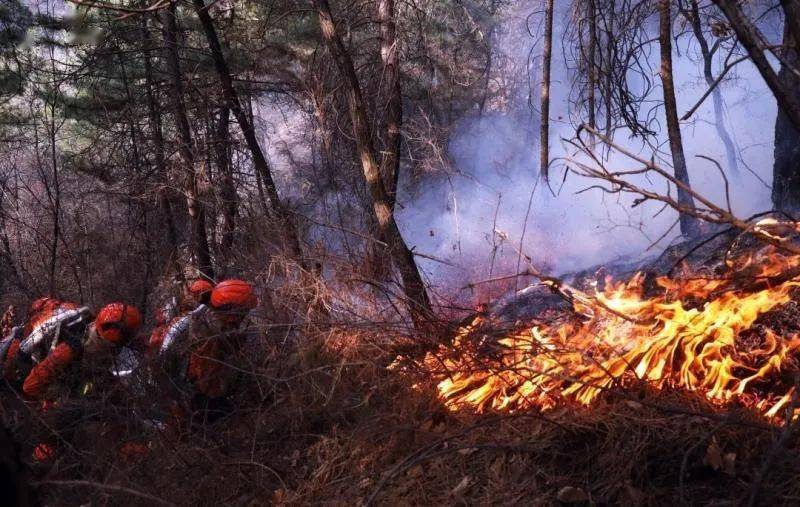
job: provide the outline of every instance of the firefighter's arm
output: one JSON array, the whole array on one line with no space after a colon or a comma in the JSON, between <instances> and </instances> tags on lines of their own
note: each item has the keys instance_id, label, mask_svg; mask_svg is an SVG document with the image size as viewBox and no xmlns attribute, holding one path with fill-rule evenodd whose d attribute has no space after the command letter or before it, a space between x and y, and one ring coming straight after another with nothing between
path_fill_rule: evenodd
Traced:
<instances>
[{"instance_id":1,"label":"firefighter's arm","mask_svg":"<svg viewBox=\"0 0 800 507\"><path fill-rule=\"evenodd\" d=\"M34 398L40 397L46 389L53 381L70 363L76 359L78 353L67 343L61 343L42 361L35 366L25 380L23 386L23 393L27 396Z\"/></svg>"}]
</instances>

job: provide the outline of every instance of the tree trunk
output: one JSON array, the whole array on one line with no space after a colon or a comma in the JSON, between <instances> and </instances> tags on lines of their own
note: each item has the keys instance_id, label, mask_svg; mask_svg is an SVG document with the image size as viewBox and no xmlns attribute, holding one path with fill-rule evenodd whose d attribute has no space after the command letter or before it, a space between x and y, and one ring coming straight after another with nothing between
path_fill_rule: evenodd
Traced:
<instances>
[{"instance_id":1,"label":"tree trunk","mask_svg":"<svg viewBox=\"0 0 800 507\"><path fill-rule=\"evenodd\" d=\"M551 73L552 47L553 18L554 0L545 0L545 16L544 37L542 78L540 96L541 123L540 128L540 162L539 167L542 178L547 181L549 177L549 120Z\"/></svg>"},{"instance_id":2,"label":"tree trunk","mask_svg":"<svg viewBox=\"0 0 800 507\"><path fill-rule=\"evenodd\" d=\"M400 163L401 129L403 119L402 100L399 71L399 62L394 15L394 0L378 0L378 20L380 24L381 44L381 56L383 64L383 81L384 95L387 99L386 114L386 145L382 155L380 171L385 185L390 206L393 212L395 207Z\"/></svg>"},{"instance_id":3,"label":"tree trunk","mask_svg":"<svg viewBox=\"0 0 800 507\"><path fill-rule=\"evenodd\" d=\"M230 145L229 124L230 110L226 105L221 108L216 125L215 131L216 159L221 184L219 193L222 204L223 228L221 244L223 252L229 252L233 245L236 220L238 213L238 196L233 177L230 156Z\"/></svg>"},{"instance_id":4,"label":"tree trunk","mask_svg":"<svg viewBox=\"0 0 800 507\"><path fill-rule=\"evenodd\" d=\"M237 121L244 136L252 157L255 169L259 174L264 185L273 210L285 235L293 256L305 270L306 265L297 231L293 221L279 198L270 167L256 137L254 126L244 111L237 92L234 87L232 78L213 21L210 16L203 0L193 0L193 4L204 31L227 104Z\"/></svg>"},{"instance_id":5,"label":"tree trunk","mask_svg":"<svg viewBox=\"0 0 800 507\"><path fill-rule=\"evenodd\" d=\"M49 282L48 286L49 294L56 294L56 269L58 257L57 255L59 238L61 232L60 228L61 194L56 142L55 103L53 102L50 106L49 131L50 152L52 168L53 198L53 208L52 212L53 226L53 235L50 252L50 259Z\"/></svg>"},{"instance_id":6,"label":"tree trunk","mask_svg":"<svg viewBox=\"0 0 800 507\"><path fill-rule=\"evenodd\" d=\"M589 42L588 55L586 59L588 63L588 71L587 76L588 82L587 87L588 99L588 123L591 128L596 129L596 93L598 77L596 56L598 47L597 18L596 0L589 0L588 5L589 15ZM594 134L591 134L590 145L594 147Z\"/></svg>"},{"instance_id":7,"label":"tree trunk","mask_svg":"<svg viewBox=\"0 0 800 507\"><path fill-rule=\"evenodd\" d=\"M699 8L697 0L690 0L690 12L689 16L692 29L700 47L703 60L703 71L705 80L708 86L713 88L712 97L715 120L715 126L718 134L723 143L726 153L727 165L730 170L731 174L737 177L741 175L738 165L738 159L733 141L724 123L723 106L722 94L716 85L712 70L713 56L714 51L710 48L704 35L703 35Z\"/></svg>"},{"instance_id":8,"label":"tree trunk","mask_svg":"<svg viewBox=\"0 0 800 507\"><path fill-rule=\"evenodd\" d=\"M149 126L153 137L153 149L158 177L166 179L167 175L163 134L160 108L154 92L154 75L152 61L153 45L150 32L147 27L147 18L142 16L142 36L144 43L143 53L144 57L145 83L148 111ZM179 243L177 231L170 202L163 190L158 197L159 204L164 214L167 232L167 238L173 251L177 251Z\"/></svg>"},{"instance_id":9,"label":"tree trunk","mask_svg":"<svg viewBox=\"0 0 800 507\"><path fill-rule=\"evenodd\" d=\"M195 164L194 150L190 128L183 98L184 94L177 42L177 33L176 4L172 3L162 11L166 56L167 71L170 77L171 83L170 90L174 117L178 134L179 153L187 169L187 205L191 223L191 241L198 269L203 277L214 279L214 274L206 228L205 210L203 204L198 198L198 176Z\"/></svg>"},{"instance_id":10,"label":"tree trunk","mask_svg":"<svg viewBox=\"0 0 800 507\"><path fill-rule=\"evenodd\" d=\"M795 45L800 38L800 2L797 0L781 0L781 5L785 15L785 21L784 25L789 32L789 35L784 34L784 46L787 46L787 43L791 44L791 47L796 47ZM796 60L790 63L790 64L796 67Z\"/></svg>"},{"instance_id":11,"label":"tree trunk","mask_svg":"<svg viewBox=\"0 0 800 507\"><path fill-rule=\"evenodd\" d=\"M394 0L377 0L377 18L380 25L380 47L382 64L381 95L386 101L382 140L384 144L381 152L380 173L387 192L390 206L393 213L396 207L396 198L400 165L401 131L403 118L402 99L399 71L399 49L397 45ZM378 242L371 242L368 246L369 252L367 265L371 267L369 275L378 280L386 280L391 274L392 261L383 245ZM370 224L374 230L381 230L370 210L366 209ZM388 243L387 238L379 232L377 239L384 243Z\"/></svg>"},{"instance_id":12,"label":"tree trunk","mask_svg":"<svg viewBox=\"0 0 800 507\"><path fill-rule=\"evenodd\" d=\"M785 110L779 107L775 125L774 160L773 170L772 199L775 209L791 212L797 211L800 207L800 132L792 123L787 115ZM800 59L794 41L790 24L786 23L784 29L784 33L782 57L785 62L797 68ZM791 70L782 65L778 75L782 85L800 101L800 81Z\"/></svg>"},{"instance_id":13,"label":"tree trunk","mask_svg":"<svg viewBox=\"0 0 800 507\"><path fill-rule=\"evenodd\" d=\"M712 0L722 10L736 34L738 40L747 51L749 56L777 100L779 111L786 116L786 120L797 130L800 130L800 98L794 89L786 86L785 81L773 69L765 53L766 47L757 29L744 14L736 0ZM787 25L800 24L795 22L796 15L787 15ZM790 7L786 12L793 12L796 10Z\"/></svg>"},{"instance_id":14,"label":"tree trunk","mask_svg":"<svg viewBox=\"0 0 800 507\"><path fill-rule=\"evenodd\" d=\"M616 16L616 5L615 0L609 0L609 4L606 9L609 17L607 24L606 39L606 57L604 105L605 105L605 134L609 139L613 138L612 124L613 112L612 98L614 91L614 76L611 70L614 66L615 50L615 36L614 36Z\"/></svg>"},{"instance_id":15,"label":"tree trunk","mask_svg":"<svg viewBox=\"0 0 800 507\"><path fill-rule=\"evenodd\" d=\"M0 292L3 292L7 283L13 280L18 288L22 290L27 296L31 296L32 290L25 281L23 273L15 261L6 226L6 218L7 214L4 201L6 180L2 180L0 184L0 247L0 282Z\"/></svg>"},{"instance_id":16,"label":"tree trunk","mask_svg":"<svg viewBox=\"0 0 800 507\"><path fill-rule=\"evenodd\" d=\"M672 69L671 25L672 25L670 0L659 0L659 36L661 56L661 76L668 133L675 177L688 187L690 185L683 147L677 111ZM690 238L696 236L699 232L699 225L696 218L681 211L679 215L681 233L685 236ZM684 190L678 187L678 203L685 209L694 209L694 199Z\"/></svg>"},{"instance_id":17,"label":"tree trunk","mask_svg":"<svg viewBox=\"0 0 800 507\"><path fill-rule=\"evenodd\" d=\"M336 30L330 8L327 0L314 0L314 4L317 9L322 36L344 79L344 85L347 95L349 114L366 185L370 194L380 234L387 239L393 261L401 276L410 314L418 331L426 329L433 314L427 291L414 259L413 254L403 239L394 217L391 198L386 190L377 160L360 86L352 60Z\"/></svg>"}]
</instances>

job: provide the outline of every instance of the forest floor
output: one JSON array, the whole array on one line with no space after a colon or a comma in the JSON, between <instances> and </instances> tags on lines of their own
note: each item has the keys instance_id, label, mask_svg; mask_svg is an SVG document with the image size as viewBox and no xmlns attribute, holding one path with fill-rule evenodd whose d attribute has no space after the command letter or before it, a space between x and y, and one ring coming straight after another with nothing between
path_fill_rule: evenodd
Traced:
<instances>
[{"instance_id":1,"label":"forest floor","mask_svg":"<svg viewBox=\"0 0 800 507\"><path fill-rule=\"evenodd\" d=\"M497 412L447 408L436 389L441 378L415 367L420 361L398 359L397 344L419 339L390 329L338 326L323 331L299 331L287 342L286 335L272 336L249 356L250 367L241 369L238 386L221 418L155 426L145 415L160 398L158 390L150 392L126 386L127 396L79 400L80 408L68 441L50 465L30 464L44 505L108 504L249 505L269 503L291 505L322 504L344 505L497 504L752 505L797 504L800 500L798 423L770 419L744 402L713 403L699 392L635 382L604 391L589 407L564 398L555 408ZM30 427L40 423L38 411L6 391L1 398L3 419L28 457L35 442ZM791 301L778 307L763 324L787 336L800 332L800 315L794 293ZM498 316L520 317L513 303L495 307ZM667 253L672 259L684 257L687 248ZM669 264L662 256L649 267Z\"/></svg>"},{"instance_id":2,"label":"forest floor","mask_svg":"<svg viewBox=\"0 0 800 507\"><path fill-rule=\"evenodd\" d=\"M800 457L800 445L793 432L795 425L775 425L745 408L729 407L723 410L688 392L635 389L608 396L591 406L565 405L547 412L473 414L445 410L436 396L435 385L418 384L381 366L382 358L359 349L344 357L319 344L280 359L282 365L272 370L261 404L254 404L255 392L240 392L236 410L224 418L178 435L137 429L96 431L97 425L85 425L86 436L75 438L75 451L63 453L55 464L35 470L43 502L49 505L75 505L91 498L95 504L129 503L147 505L170 503L181 505L326 504L523 504L729 505L792 504L800 500L796 463ZM146 441L150 452L121 458L123 442Z\"/></svg>"}]
</instances>

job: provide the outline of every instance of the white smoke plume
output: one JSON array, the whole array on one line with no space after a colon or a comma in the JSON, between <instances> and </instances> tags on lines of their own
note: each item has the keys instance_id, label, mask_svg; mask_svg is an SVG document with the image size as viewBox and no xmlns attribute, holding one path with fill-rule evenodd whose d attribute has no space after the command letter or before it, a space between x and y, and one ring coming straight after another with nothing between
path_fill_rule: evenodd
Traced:
<instances>
[{"instance_id":1,"label":"white smoke plume","mask_svg":"<svg viewBox=\"0 0 800 507\"><path fill-rule=\"evenodd\" d=\"M561 186L565 162L557 159L551 170L552 192L538 183L538 111L532 110L526 96L533 92L532 103L538 101L538 62L531 61L531 84L515 92L522 97L512 108L462 118L447 147L457 171L447 182L431 187L413 197L397 215L407 240L417 251L450 262L456 266L421 258L423 268L435 283L452 285L515 272L519 244L537 265L558 274L618 259L630 259L659 252L679 234L677 226L660 244L651 244L674 224L677 216L671 209L658 214L660 206L654 203L631 208L633 198L621 198L596 190L575 194L594 183L570 174ZM721 86L727 110L727 124L740 152L741 179L731 178L731 197L734 211L743 217L769 208L773 133L776 105L756 70L748 62L740 65ZM709 98L689 121L681 124L692 187L723 206L725 201L723 180L715 166L695 155L711 156L725 166L724 149L713 123L713 109ZM573 118L568 103L571 75L554 49L551 112L551 157L558 159L568 154L560 139L573 137L579 120ZM700 64L677 52L674 63L679 114L689 109L707 89ZM499 33L494 42L496 51L513 55L523 63L527 61L533 41L523 24L507 23L512 29ZM614 140L649 159L653 150L636 140L618 134ZM637 163L614 155L609 161L610 167L631 168ZM658 62L653 63L654 97L661 98ZM665 183L641 179L637 183L663 191ZM562 24L556 27L556 49L559 44L565 13L561 12ZM667 145L662 143L660 162L669 161ZM666 130L661 109L658 123ZM656 45L652 58L659 57ZM666 143L665 132L658 140ZM527 19L515 13L514 19ZM527 37L527 45L518 43Z\"/></svg>"}]
</instances>

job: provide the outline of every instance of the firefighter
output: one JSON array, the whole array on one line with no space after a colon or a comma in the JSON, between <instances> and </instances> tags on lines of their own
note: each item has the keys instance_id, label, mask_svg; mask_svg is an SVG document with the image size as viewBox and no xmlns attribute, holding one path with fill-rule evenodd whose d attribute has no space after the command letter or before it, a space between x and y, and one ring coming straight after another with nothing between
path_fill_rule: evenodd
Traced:
<instances>
[{"instance_id":1,"label":"firefighter","mask_svg":"<svg viewBox=\"0 0 800 507\"><path fill-rule=\"evenodd\" d=\"M152 359L159 356L166 337L168 348L171 340L188 329L192 319L206 311L210 302L210 297L214 286L206 280L199 279L186 286L186 291L181 303L181 311L179 315L173 317L168 308L161 308L156 314L156 326L151 334L148 345L148 353Z\"/></svg>"},{"instance_id":2,"label":"firefighter","mask_svg":"<svg viewBox=\"0 0 800 507\"><path fill-rule=\"evenodd\" d=\"M194 322L201 318L209 309L211 293L214 286L206 280L198 279L186 285L180 305L181 313L173 318L164 309L156 313L156 325L149 338L147 354L150 361L150 385L154 392L153 405L150 409L156 420L163 420L171 433L179 431L186 419L187 412L182 403L187 397L191 389L186 377L191 332Z\"/></svg>"},{"instance_id":3,"label":"firefighter","mask_svg":"<svg viewBox=\"0 0 800 507\"><path fill-rule=\"evenodd\" d=\"M188 285L188 294L185 295L184 299L188 304L186 310L190 311L202 304L208 305L214 286L212 283L204 279L197 279Z\"/></svg>"},{"instance_id":4,"label":"firefighter","mask_svg":"<svg viewBox=\"0 0 800 507\"><path fill-rule=\"evenodd\" d=\"M121 303L111 303L102 308L93 322L77 332L68 332L58 343L51 346L51 352L33 367L23 383L23 393L30 398L40 398L59 376L66 372L72 364L79 366L82 371L95 370L105 372L111 368L114 358L124 345L132 341L139 329L142 319L140 312L135 307Z\"/></svg>"},{"instance_id":5,"label":"firefighter","mask_svg":"<svg viewBox=\"0 0 800 507\"><path fill-rule=\"evenodd\" d=\"M233 358L247 339L247 329L240 329L247 314L257 303L252 287L249 283L239 280L226 280L215 286L206 300L209 306L202 304L165 324L163 316L150 338L149 352L153 386L166 400L157 401L153 411L160 413L171 432L178 432L187 420L189 413L212 406L220 408L226 403L224 398L234 377L233 371L222 364Z\"/></svg>"},{"instance_id":6,"label":"firefighter","mask_svg":"<svg viewBox=\"0 0 800 507\"><path fill-rule=\"evenodd\" d=\"M191 414L198 416L192 419L208 422L227 412L229 403L227 397L236 378L236 368L230 368L231 362L235 362L239 351L248 339L247 329L243 324L247 315L258 304L251 284L241 280L225 280L214 287L209 300L209 311L196 313L189 322L189 326L164 343L161 349L162 356L171 359L173 378L180 378L172 384L180 387L171 410L173 423L177 426Z\"/></svg>"},{"instance_id":7,"label":"firefighter","mask_svg":"<svg viewBox=\"0 0 800 507\"><path fill-rule=\"evenodd\" d=\"M26 398L34 403L38 403L47 426L63 432L60 437L69 441L71 432L82 415L79 408L65 402L71 397L93 395L97 390L97 384L109 381L113 375L111 371L116 356L123 346L132 341L139 329L142 319L141 315L135 307L122 303L112 303L102 308L93 322L88 322L83 326L74 326L61 330L56 336L50 337L47 355L32 366L22 385L22 391ZM55 454L55 442L48 436L34 450L34 458L38 461L49 461ZM25 362L24 357L30 355L26 348L28 336L19 347L18 362Z\"/></svg>"},{"instance_id":8,"label":"firefighter","mask_svg":"<svg viewBox=\"0 0 800 507\"><path fill-rule=\"evenodd\" d=\"M251 285L245 281L232 279L221 282L212 291L210 300L211 310L207 318L198 320L192 330L193 343L187 371L187 376L199 392L211 399L222 396L226 390L225 359L238 351L244 343L247 333L239 328L251 309L256 307L257 301Z\"/></svg>"},{"instance_id":9,"label":"firefighter","mask_svg":"<svg viewBox=\"0 0 800 507\"><path fill-rule=\"evenodd\" d=\"M85 325L91 320L91 313L87 307L80 307L76 304L50 297L42 297L34 301L29 308L25 324L14 328L0 344L0 355L3 367L3 377L18 389L35 362L43 359L49 352L48 347L52 345L52 337L63 332L65 337L67 333L83 332Z\"/></svg>"}]
</instances>

